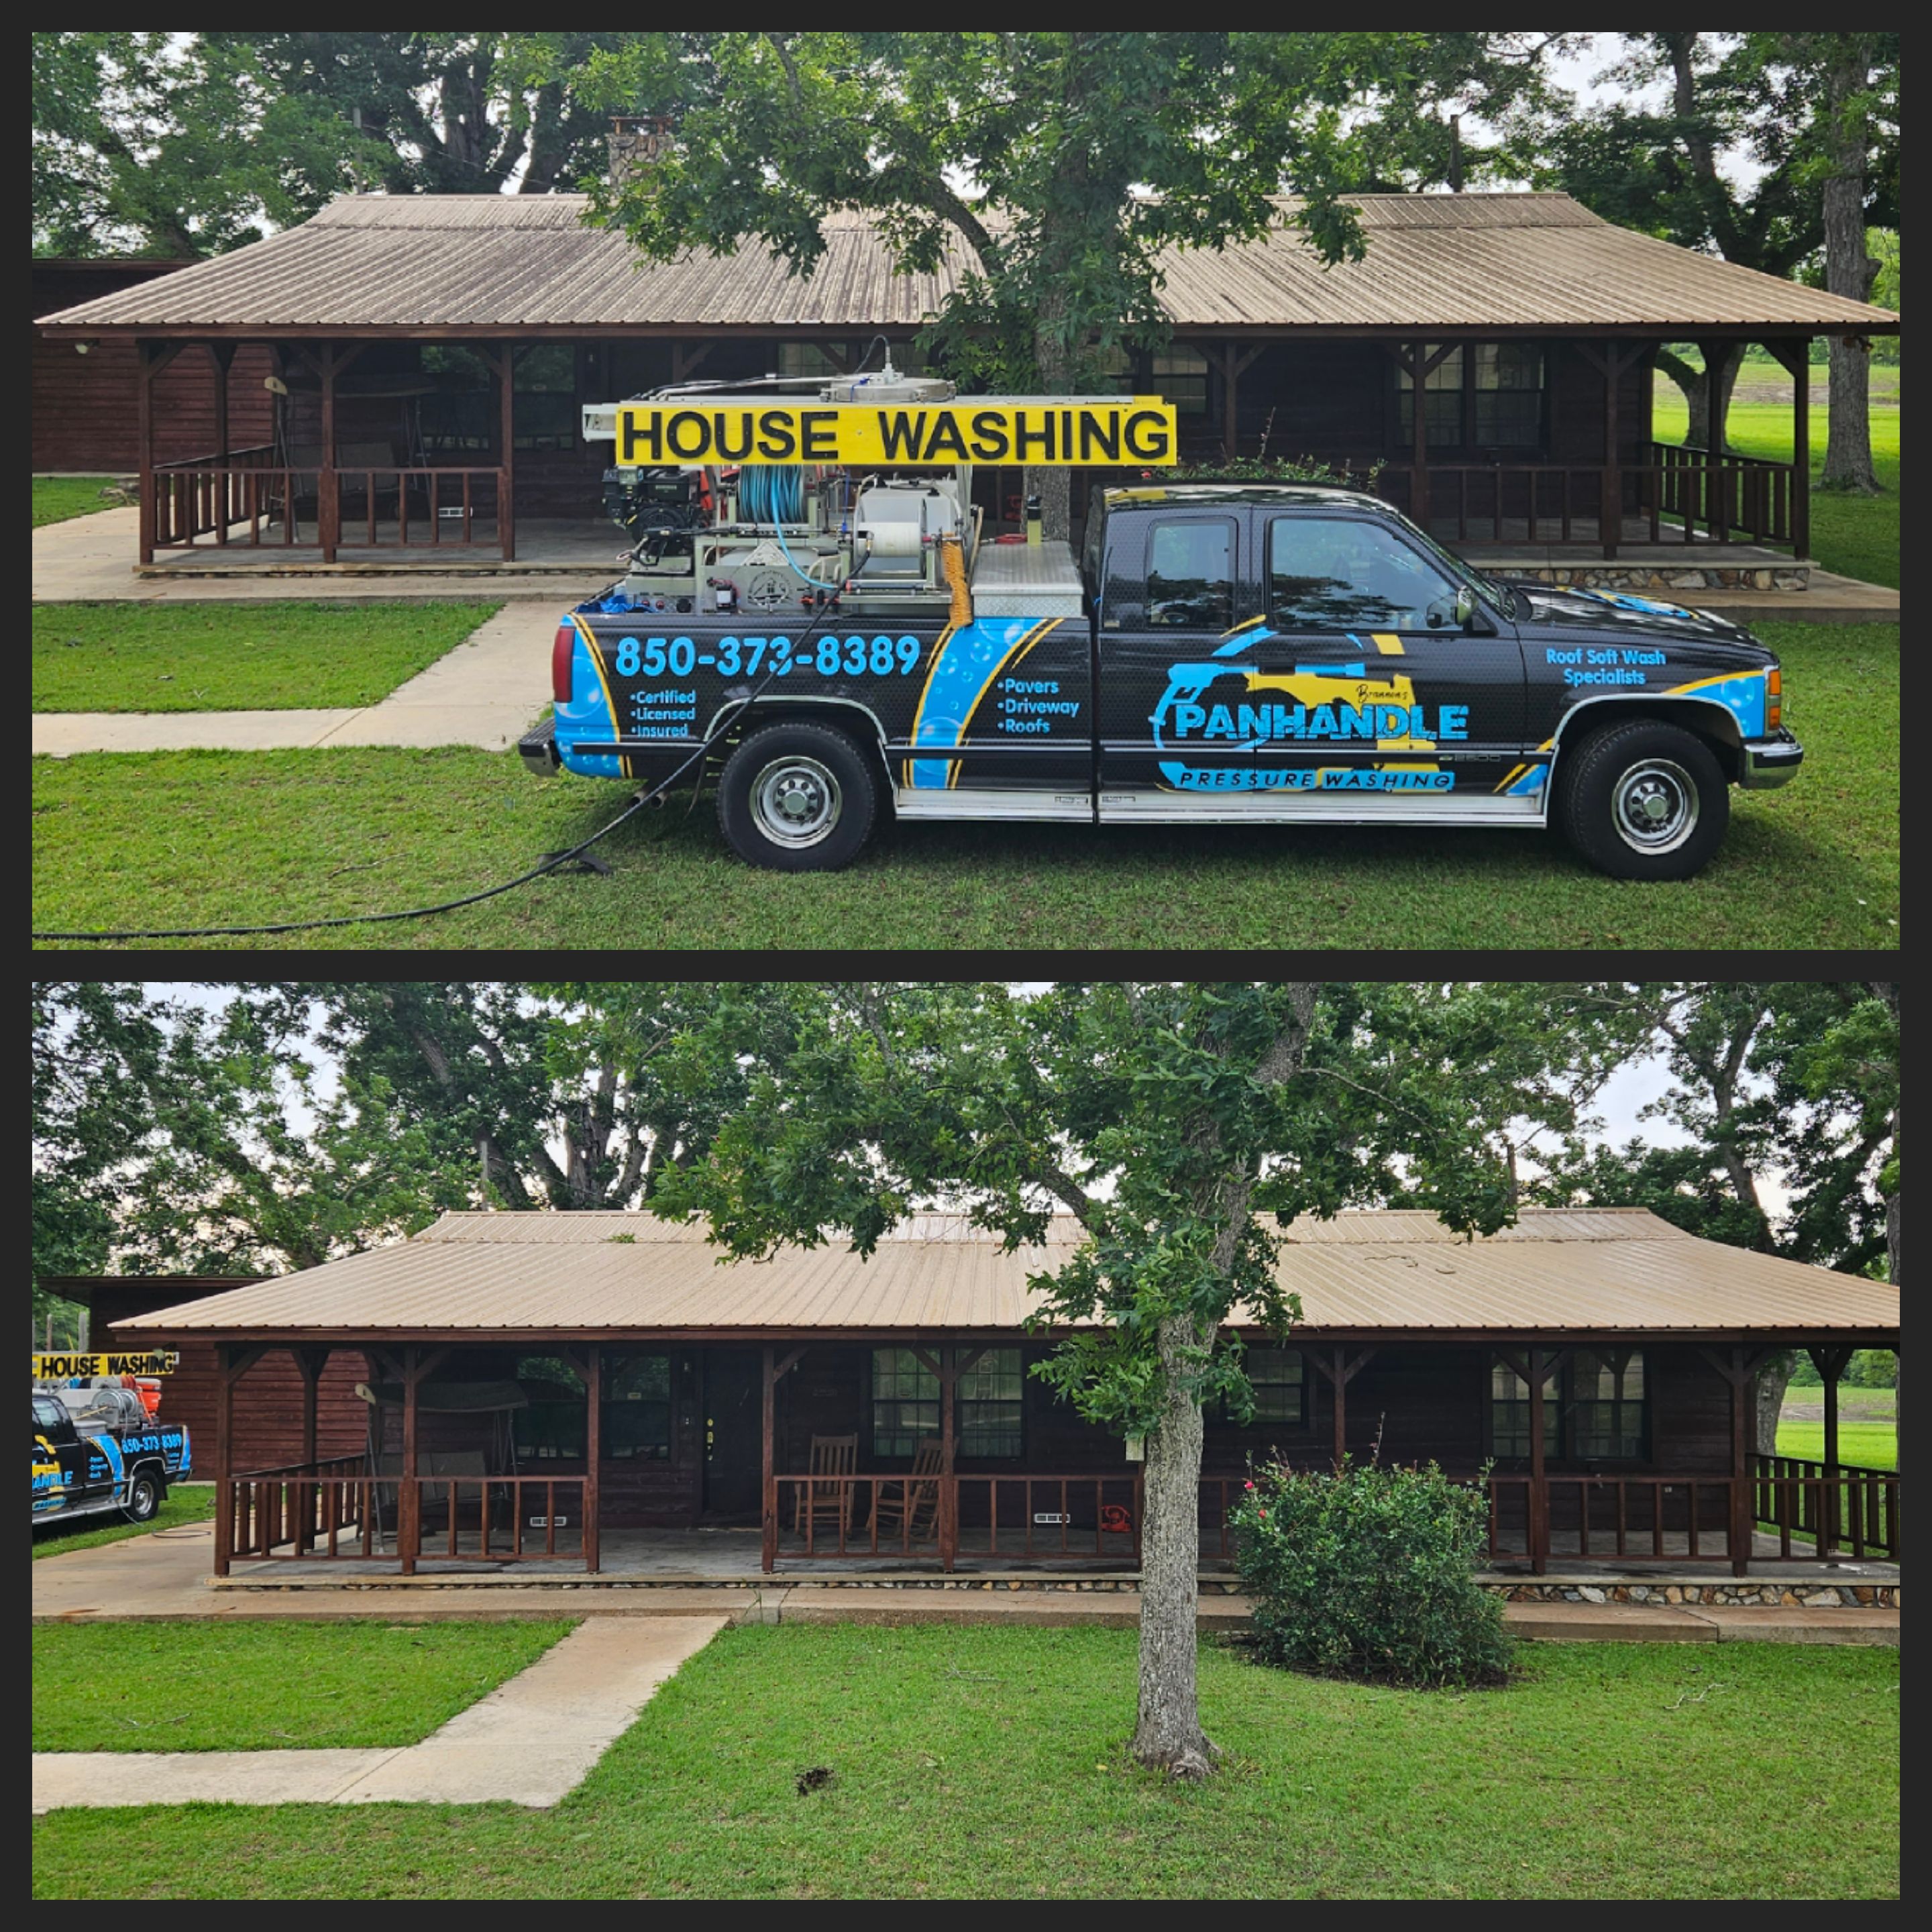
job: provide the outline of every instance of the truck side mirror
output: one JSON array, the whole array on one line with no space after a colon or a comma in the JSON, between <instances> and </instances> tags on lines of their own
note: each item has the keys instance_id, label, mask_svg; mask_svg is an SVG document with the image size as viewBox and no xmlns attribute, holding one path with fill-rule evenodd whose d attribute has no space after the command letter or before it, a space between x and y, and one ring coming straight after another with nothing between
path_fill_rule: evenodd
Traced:
<instances>
[{"instance_id":1,"label":"truck side mirror","mask_svg":"<svg viewBox=\"0 0 1932 1932\"><path fill-rule=\"evenodd\" d=\"M1476 601L1473 593L1467 586L1460 586L1457 590L1454 607L1455 620L1459 628L1467 629L1476 611Z\"/></svg>"}]
</instances>

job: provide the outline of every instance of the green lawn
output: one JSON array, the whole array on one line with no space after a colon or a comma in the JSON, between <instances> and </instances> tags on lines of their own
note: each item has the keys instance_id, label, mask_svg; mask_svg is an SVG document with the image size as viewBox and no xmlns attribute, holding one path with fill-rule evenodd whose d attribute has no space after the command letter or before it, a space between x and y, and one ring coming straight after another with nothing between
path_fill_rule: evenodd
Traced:
<instances>
[{"instance_id":1,"label":"green lawn","mask_svg":"<svg viewBox=\"0 0 1932 1932\"><path fill-rule=\"evenodd\" d=\"M90 1516L78 1519L74 1527L52 1525L33 1528L33 1556L35 1560L208 1520L214 1514L214 1485L207 1484L172 1489L154 1518L146 1524L134 1524L116 1516Z\"/></svg>"},{"instance_id":2,"label":"green lawn","mask_svg":"<svg viewBox=\"0 0 1932 1932\"><path fill-rule=\"evenodd\" d=\"M278 602L262 603L49 604L33 606L33 709L38 712L178 712L362 706L376 702L449 651L502 608L500 602L401 602L385 604Z\"/></svg>"},{"instance_id":3,"label":"green lawn","mask_svg":"<svg viewBox=\"0 0 1932 1932\"><path fill-rule=\"evenodd\" d=\"M1839 1428L1839 1452L1841 1462L1866 1468L1892 1471L1897 1467L1896 1426L1890 1422L1841 1421ZM1814 1460L1822 1460L1823 1451L1823 1421L1797 1421L1780 1419L1776 1438L1780 1454Z\"/></svg>"},{"instance_id":4,"label":"green lawn","mask_svg":"<svg viewBox=\"0 0 1932 1932\"><path fill-rule=\"evenodd\" d=\"M113 506L102 502L100 491L115 479L104 476L34 477L32 480L33 525L36 527L99 512Z\"/></svg>"},{"instance_id":5,"label":"green lawn","mask_svg":"<svg viewBox=\"0 0 1932 1932\"><path fill-rule=\"evenodd\" d=\"M1900 582L1899 544L1900 414L1898 408L1872 407L1870 416L1874 471L1886 490L1876 497L1823 490L1817 485L1826 444L1826 410L1814 404L1810 411L1814 488L1811 500L1812 554L1822 568L1865 580L1897 587ZM1789 400L1734 403L1727 416L1728 440L1747 454L1789 462L1793 456L1793 418ZM1682 441L1686 434L1688 414L1682 393L1666 377L1658 377L1654 395L1653 433L1660 441ZM1897 370L1892 370L1891 392L1895 397Z\"/></svg>"},{"instance_id":6,"label":"green lawn","mask_svg":"<svg viewBox=\"0 0 1932 1932\"><path fill-rule=\"evenodd\" d=\"M1762 626L1786 662L1786 716L1808 748L1805 770L1781 792L1734 794L1729 839L1700 878L1676 886L1618 883L1593 873L1550 835L1492 831L910 825L889 830L860 862L842 874L784 876L746 867L724 845L709 798L688 816L686 800L632 821L599 848L614 877L550 876L485 904L424 922L184 946L593 948L1540 947L1888 947L1898 945L1898 627ZM535 780L511 757L452 748L102 754L34 760L35 926L54 930L255 923L405 907L479 890L590 834L626 802L622 787L568 777Z\"/></svg>"},{"instance_id":7,"label":"green lawn","mask_svg":"<svg viewBox=\"0 0 1932 1932\"><path fill-rule=\"evenodd\" d=\"M416 1742L531 1664L574 1627L574 1620L390 1624L375 1620L334 1622L117 1622L33 1627L33 1749L38 1751L182 1751L401 1746Z\"/></svg>"},{"instance_id":8,"label":"green lawn","mask_svg":"<svg viewBox=\"0 0 1932 1932\"><path fill-rule=\"evenodd\" d=\"M1130 1630L785 1625L729 1629L682 1667L577 1790L553 1810L420 1804L357 1807L352 1824L329 1806L62 1810L34 1822L34 1888L40 1897L885 1898L1857 1898L1897 1894L1898 1652L1772 1645L1531 1646L1518 1684L1466 1695L1372 1689L1265 1670L1231 1649L1203 1648L1200 1682L1204 1722L1229 1759L1204 1787L1174 1787L1129 1767L1122 1747L1132 1719L1136 1634ZM832 1780L801 1796L799 1774L822 1766Z\"/></svg>"}]
</instances>

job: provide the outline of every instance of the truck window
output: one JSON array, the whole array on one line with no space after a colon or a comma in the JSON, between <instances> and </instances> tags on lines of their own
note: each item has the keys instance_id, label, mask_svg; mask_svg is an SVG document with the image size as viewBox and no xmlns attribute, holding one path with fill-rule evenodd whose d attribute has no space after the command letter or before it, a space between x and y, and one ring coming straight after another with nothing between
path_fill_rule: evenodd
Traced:
<instances>
[{"instance_id":1,"label":"truck window","mask_svg":"<svg viewBox=\"0 0 1932 1932\"><path fill-rule=\"evenodd\" d=\"M1270 522L1268 538L1268 602L1270 621L1282 629L1326 631L1456 628L1456 586L1430 562L1390 533L1361 519L1284 516Z\"/></svg>"},{"instance_id":2,"label":"truck window","mask_svg":"<svg viewBox=\"0 0 1932 1932\"><path fill-rule=\"evenodd\" d=\"M61 1404L50 1398L37 1395L33 1397L32 1405L34 1424L38 1429L58 1429L67 1419L66 1412Z\"/></svg>"},{"instance_id":3,"label":"truck window","mask_svg":"<svg viewBox=\"0 0 1932 1932\"><path fill-rule=\"evenodd\" d=\"M1233 523L1218 518L1156 521L1150 533L1146 614L1150 626L1176 626L1219 632L1229 628L1233 621Z\"/></svg>"}]
</instances>

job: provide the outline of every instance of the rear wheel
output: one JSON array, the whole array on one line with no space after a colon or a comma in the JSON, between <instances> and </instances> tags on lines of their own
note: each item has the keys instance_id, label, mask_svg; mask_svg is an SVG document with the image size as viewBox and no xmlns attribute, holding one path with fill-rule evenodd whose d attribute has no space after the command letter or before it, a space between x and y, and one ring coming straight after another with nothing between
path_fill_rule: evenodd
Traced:
<instances>
[{"instance_id":1,"label":"rear wheel","mask_svg":"<svg viewBox=\"0 0 1932 1932\"><path fill-rule=\"evenodd\" d=\"M137 1472L130 1481L124 1507L124 1515L134 1522L146 1522L152 1519L158 1512L162 1498L160 1482L150 1472Z\"/></svg>"},{"instance_id":2,"label":"rear wheel","mask_svg":"<svg viewBox=\"0 0 1932 1932\"><path fill-rule=\"evenodd\" d=\"M721 828L735 850L752 864L786 872L838 869L851 861L868 841L877 815L877 787L869 762L858 746L842 731L814 723L790 722L771 726L748 737L727 760L718 791Z\"/></svg>"},{"instance_id":3,"label":"rear wheel","mask_svg":"<svg viewBox=\"0 0 1932 1932\"><path fill-rule=\"evenodd\" d=\"M1599 870L1622 878L1668 880L1688 878L1702 869L1722 840L1728 824L1729 786L1715 754L1703 741L1678 726L1642 720L1600 728L1560 758L1556 792L1558 825L1574 849Z\"/></svg>"}]
</instances>

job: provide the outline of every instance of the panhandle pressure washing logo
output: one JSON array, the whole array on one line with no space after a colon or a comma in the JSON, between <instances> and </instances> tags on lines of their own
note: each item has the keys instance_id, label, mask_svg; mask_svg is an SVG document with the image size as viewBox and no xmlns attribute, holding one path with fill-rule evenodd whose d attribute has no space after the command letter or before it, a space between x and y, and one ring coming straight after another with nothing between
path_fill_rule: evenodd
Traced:
<instances>
[{"instance_id":1,"label":"panhandle pressure washing logo","mask_svg":"<svg viewBox=\"0 0 1932 1932\"><path fill-rule=\"evenodd\" d=\"M1412 680L1400 670L1371 676L1366 658L1361 663L1296 666L1289 672L1270 672L1223 661L1172 665L1167 687L1150 718L1156 748L1202 755L1358 744L1387 752L1432 751L1441 743L1467 740L1468 706L1458 704L1427 705L1418 700ZM1160 767L1169 785L1190 790L1282 790L1447 791L1454 788L1454 775L1428 764L1292 768L1238 766L1204 768L1171 759ZM1275 634L1265 628L1238 634L1215 652L1218 660ZM1387 656L1400 656L1400 640L1377 635L1376 648Z\"/></svg>"}]
</instances>

